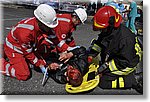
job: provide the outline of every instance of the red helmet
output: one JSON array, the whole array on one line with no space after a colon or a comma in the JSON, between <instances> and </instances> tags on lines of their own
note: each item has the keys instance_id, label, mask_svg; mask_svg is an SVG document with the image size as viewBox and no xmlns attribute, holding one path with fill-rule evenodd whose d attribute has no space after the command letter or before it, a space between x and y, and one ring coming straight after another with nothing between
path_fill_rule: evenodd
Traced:
<instances>
[{"instance_id":1,"label":"red helmet","mask_svg":"<svg viewBox=\"0 0 150 102\"><path fill-rule=\"evenodd\" d=\"M67 76L69 80L69 84L70 84L75 87L80 86L83 80L82 74L80 72L77 68L73 68L73 67L69 65L67 69Z\"/></svg>"},{"instance_id":2,"label":"red helmet","mask_svg":"<svg viewBox=\"0 0 150 102\"><path fill-rule=\"evenodd\" d=\"M113 16L115 21L114 22L114 27L118 27L120 24L122 20L122 18L120 14L118 14L114 8L110 6L105 6L101 8L100 8L94 16L94 23L93 21L94 25L93 23L94 28L99 28L97 29L101 28L105 28L109 26L110 25L109 21L111 16L112 17Z\"/></svg>"}]
</instances>

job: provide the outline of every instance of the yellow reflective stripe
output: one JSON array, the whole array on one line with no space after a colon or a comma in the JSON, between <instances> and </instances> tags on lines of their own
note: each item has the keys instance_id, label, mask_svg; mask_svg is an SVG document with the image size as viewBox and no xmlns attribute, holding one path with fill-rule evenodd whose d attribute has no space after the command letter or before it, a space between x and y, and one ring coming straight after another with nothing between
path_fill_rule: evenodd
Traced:
<instances>
[{"instance_id":1,"label":"yellow reflective stripe","mask_svg":"<svg viewBox=\"0 0 150 102\"><path fill-rule=\"evenodd\" d=\"M101 52L101 47L100 47L96 44L95 43L92 47L92 49L98 52Z\"/></svg>"},{"instance_id":2,"label":"yellow reflective stripe","mask_svg":"<svg viewBox=\"0 0 150 102\"><path fill-rule=\"evenodd\" d=\"M114 59L112 59L109 63L109 68L111 71L115 71L118 70L115 64Z\"/></svg>"},{"instance_id":3,"label":"yellow reflective stripe","mask_svg":"<svg viewBox=\"0 0 150 102\"><path fill-rule=\"evenodd\" d=\"M112 88L117 88L117 79L113 81L112 82Z\"/></svg>"},{"instance_id":4,"label":"yellow reflective stripe","mask_svg":"<svg viewBox=\"0 0 150 102\"><path fill-rule=\"evenodd\" d=\"M136 41L136 43L138 43L138 39L139 38L135 37Z\"/></svg>"},{"instance_id":5,"label":"yellow reflective stripe","mask_svg":"<svg viewBox=\"0 0 150 102\"><path fill-rule=\"evenodd\" d=\"M94 21L94 26L101 28L105 28L105 27L98 24L97 24L95 20Z\"/></svg>"},{"instance_id":6,"label":"yellow reflective stripe","mask_svg":"<svg viewBox=\"0 0 150 102\"><path fill-rule=\"evenodd\" d=\"M137 54L140 58L141 61L142 57L142 51L138 43L135 44L136 56Z\"/></svg>"},{"instance_id":7,"label":"yellow reflective stripe","mask_svg":"<svg viewBox=\"0 0 150 102\"><path fill-rule=\"evenodd\" d=\"M117 19L115 15L115 21L118 22L120 18L118 15Z\"/></svg>"},{"instance_id":8,"label":"yellow reflective stripe","mask_svg":"<svg viewBox=\"0 0 150 102\"><path fill-rule=\"evenodd\" d=\"M142 59L142 51L139 44L138 43L138 37L135 38L136 40L135 48L136 52L136 56L137 54L140 58L140 62Z\"/></svg>"},{"instance_id":9,"label":"yellow reflective stripe","mask_svg":"<svg viewBox=\"0 0 150 102\"><path fill-rule=\"evenodd\" d=\"M123 77L119 77L119 86L120 88L124 88L124 81Z\"/></svg>"},{"instance_id":10,"label":"yellow reflective stripe","mask_svg":"<svg viewBox=\"0 0 150 102\"><path fill-rule=\"evenodd\" d=\"M134 68L130 68L133 70L125 71L126 72L120 71L118 71L110 72L117 75L127 75L135 70Z\"/></svg>"},{"instance_id":11,"label":"yellow reflective stripe","mask_svg":"<svg viewBox=\"0 0 150 102\"><path fill-rule=\"evenodd\" d=\"M136 69L136 67L132 68L128 68L128 67L124 69L121 71L126 73L123 75L127 75L132 72Z\"/></svg>"},{"instance_id":12,"label":"yellow reflective stripe","mask_svg":"<svg viewBox=\"0 0 150 102\"><path fill-rule=\"evenodd\" d=\"M128 73L120 71L115 71L111 73L114 73L112 74L121 75L128 75Z\"/></svg>"},{"instance_id":13,"label":"yellow reflective stripe","mask_svg":"<svg viewBox=\"0 0 150 102\"><path fill-rule=\"evenodd\" d=\"M128 67L122 70L118 70L118 69L115 64L114 60L111 60L109 63L109 68L111 72L112 73L118 75L127 75L135 70L135 68L128 68Z\"/></svg>"},{"instance_id":14,"label":"yellow reflective stripe","mask_svg":"<svg viewBox=\"0 0 150 102\"><path fill-rule=\"evenodd\" d=\"M135 44L135 48L137 52L137 53L141 52L141 49L139 44L137 43Z\"/></svg>"}]
</instances>

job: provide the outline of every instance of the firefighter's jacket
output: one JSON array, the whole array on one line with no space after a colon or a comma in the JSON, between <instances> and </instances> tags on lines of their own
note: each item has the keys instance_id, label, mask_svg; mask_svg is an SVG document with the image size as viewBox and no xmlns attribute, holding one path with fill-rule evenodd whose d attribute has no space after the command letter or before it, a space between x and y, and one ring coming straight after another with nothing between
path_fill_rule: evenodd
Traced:
<instances>
[{"instance_id":1,"label":"firefighter's jacket","mask_svg":"<svg viewBox=\"0 0 150 102\"><path fill-rule=\"evenodd\" d=\"M107 70L109 69L109 73L110 72L117 75L127 75L132 72L133 72L135 68L134 67L138 64L139 60L139 50L141 50L136 41L135 36L128 28L121 24L118 28L113 29L111 33L105 33L101 32L98 37L98 38L94 43L91 48L90 53L91 55L95 53L95 54L100 53L101 57L101 61L102 63L107 62L109 62L109 68Z\"/></svg>"}]
</instances>

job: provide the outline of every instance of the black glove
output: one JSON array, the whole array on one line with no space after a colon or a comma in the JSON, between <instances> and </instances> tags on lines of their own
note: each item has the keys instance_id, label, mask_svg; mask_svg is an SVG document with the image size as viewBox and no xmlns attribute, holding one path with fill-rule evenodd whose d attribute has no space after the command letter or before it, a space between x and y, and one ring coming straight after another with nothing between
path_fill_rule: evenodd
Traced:
<instances>
[{"instance_id":1,"label":"black glove","mask_svg":"<svg viewBox=\"0 0 150 102\"><path fill-rule=\"evenodd\" d=\"M98 74L102 73L105 69L107 69L109 64L106 62L105 63L101 65L98 69Z\"/></svg>"}]
</instances>

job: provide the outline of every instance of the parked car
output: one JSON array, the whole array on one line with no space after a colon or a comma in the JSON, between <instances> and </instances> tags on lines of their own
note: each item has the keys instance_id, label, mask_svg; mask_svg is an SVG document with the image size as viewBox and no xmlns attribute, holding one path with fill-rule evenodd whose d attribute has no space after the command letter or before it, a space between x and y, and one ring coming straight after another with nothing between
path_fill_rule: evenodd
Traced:
<instances>
[{"instance_id":1,"label":"parked car","mask_svg":"<svg viewBox=\"0 0 150 102\"><path fill-rule=\"evenodd\" d=\"M54 8L57 13L59 9L59 3L57 2L49 2L45 3L47 4Z\"/></svg>"},{"instance_id":2,"label":"parked car","mask_svg":"<svg viewBox=\"0 0 150 102\"><path fill-rule=\"evenodd\" d=\"M66 4L62 4L64 5L60 5L59 12L64 13L72 13L75 9L80 8L84 8L86 10L84 6L78 5Z\"/></svg>"}]
</instances>

